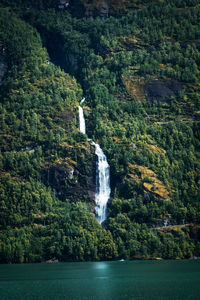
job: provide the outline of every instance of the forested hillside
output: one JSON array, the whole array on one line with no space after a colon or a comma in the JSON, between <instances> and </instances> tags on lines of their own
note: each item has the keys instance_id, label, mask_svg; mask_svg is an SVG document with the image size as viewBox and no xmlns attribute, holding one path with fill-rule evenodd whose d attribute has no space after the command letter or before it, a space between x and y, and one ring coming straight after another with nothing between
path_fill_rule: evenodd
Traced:
<instances>
[{"instance_id":1,"label":"forested hillside","mask_svg":"<svg viewBox=\"0 0 200 300\"><path fill-rule=\"evenodd\" d=\"M61 1L57 0L21 1L2 0L0 6L0 63L1 127L0 178L1 182L0 205L0 263L34 262L52 260L66 261L123 259L188 258L200 255L200 67L200 6L198 0L118 1ZM88 137L99 143L107 157L111 173L111 196L108 207L108 216L102 226L94 219L96 160L93 146ZM86 99L83 105L87 129L87 136L79 132L78 106L83 95Z\"/></svg>"}]
</instances>

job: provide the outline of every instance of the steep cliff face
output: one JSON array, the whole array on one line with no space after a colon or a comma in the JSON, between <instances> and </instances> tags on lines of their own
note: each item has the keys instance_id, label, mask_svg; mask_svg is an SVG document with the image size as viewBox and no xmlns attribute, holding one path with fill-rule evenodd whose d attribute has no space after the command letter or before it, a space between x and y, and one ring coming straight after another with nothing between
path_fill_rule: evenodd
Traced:
<instances>
[{"instance_id":1,"label":"steep cliff face","mask_svg":"<svg viewBox=\"0 0 200 300\"><path fill-rule=\"evenodd\" d=\"M60 158L56 160L54 164L48 165L44 168L43 173L43 182L53 190L58 198L63 201L69 200L73 202L79 202L80 200L86 202L90 205L91 209L94 210L95 191L96 189L95 180L96 170L95 157L93 147L90 147L88 143L87 144L83 143L78 146L80 150L76 161L70 158L69 154L64 158Z\"/></svg>"}]
</instances>

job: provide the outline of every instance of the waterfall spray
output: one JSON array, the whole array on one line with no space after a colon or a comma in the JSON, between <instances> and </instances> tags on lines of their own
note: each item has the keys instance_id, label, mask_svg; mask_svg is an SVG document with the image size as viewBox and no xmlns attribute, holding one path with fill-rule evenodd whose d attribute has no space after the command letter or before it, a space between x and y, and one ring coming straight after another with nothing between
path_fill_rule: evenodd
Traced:
<instances>
[{"instance_id":1,"label":"waterfall spray","mask_svg":"<svg viewBox=\"0 0 200 300\"><path fill-rule=\"evenodd\" d=\"M95 201L96 205L95 208L95 212L97 220L101 223L106 219L106 213L107 203L110 197L111 190L110 187L110 168L105 155L99 145L92 142L92 143L95 147L95 154L97 155L97 159L96 180L96 188ZM86 132L85 122L83 110L81 106L81 105L85 100L85 98L83 98L80 103L79 108L79 119L80 125L79 127L81 132L85 134Z\"/></svg>"},{"instance_id":2,"label":"waterfall spray","mask_svg":"<svg viewBox=\"0 0 200 300\"><path fill-rule=\"evenodd\" d=\"M80 132L83 132L81 133L86 134L85 119L84 120L83 108L81 106L82 104L85 100L85 98L83 98L80 103L79 108L79 122L80 122L79 126Z\"/></svg>"},{"instance_id":3,"label":"waterfall spray","mask_svg":"<svg viewBox=\"0 0 200 300\"><path fill-rule=\"evenodd\" d=\"M95 144L95 154L97 155L98 159L97 163L96 182L96 192L95 199L96 205L95 210L97 219L101 224L106 218L106 213L107 203L110 197L110 191L111 193L110 186L110 168L105 155L102 150L98 144Z\"/></svg>"}]
</instances>

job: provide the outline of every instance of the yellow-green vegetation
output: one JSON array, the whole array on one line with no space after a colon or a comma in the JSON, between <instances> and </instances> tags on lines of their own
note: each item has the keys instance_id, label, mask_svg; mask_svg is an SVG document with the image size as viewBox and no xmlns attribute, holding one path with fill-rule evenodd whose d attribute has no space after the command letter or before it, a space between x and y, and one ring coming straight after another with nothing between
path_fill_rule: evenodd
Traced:
<instances>
[{"instance_id":1,"label":"yellow-green vegetation","mask_svg":"<svg viewBox=\"0 0 200 300\"><path fill-rule=\"evenodd\" d=\"M169 193L167 189L163 183L158 179L156 173L144 166L141 166L129 164L129 166L131 173L127 175L132 178L138 183L142 181L143 183L143 185L147 192L149 192L155 194L156 197L160 197L164 199L169 199Z\"/></svg>"},{"instance_id":2,"label":"yellow-green vegetation","mask_svg":"<svg viewBox=\"0 0 200 300\"><path fill-rule=\"evenodd\" d=\"M130 73L130 71L127 73L122 75L122 80L125 87L129 94L137 100L140 101L144 101L145 99L144 82L144 78L135 76L133 74L138 70L135 66L133 70L133 67Z\"/></svg>"}]
</instances>

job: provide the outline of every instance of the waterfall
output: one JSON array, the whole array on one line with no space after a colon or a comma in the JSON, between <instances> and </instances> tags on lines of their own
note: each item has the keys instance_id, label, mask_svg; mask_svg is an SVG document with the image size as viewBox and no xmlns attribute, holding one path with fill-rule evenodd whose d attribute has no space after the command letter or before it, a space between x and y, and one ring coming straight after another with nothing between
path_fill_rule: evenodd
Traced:
<instances>
[{"instance_id":1,"label":"waterfall","mask_svg":"<svg viewBox=\"0 0 200 300\"><path fill-rule=\"evenodd\" d=\"M110 197L110 191L111 193L110 186L110 168L105 155L102 150L98 144L95 144L95 154L97 155L98 159L97 163L96 180L96 192L95 199L96 205L95 210L97 219L101 224L106 218L106 213L107 203Z\"/></svg>"},{"instance_id":2,"label":"waterfall","mask_svg":"<svg viewBox=\"0 0 200 300\"><path fill-rule=\"evenodd\" d=\"M106 219L106 213L107 203L110 197L111 190L110 187L110 168L105 155L99 145L92 142L92 143L95 147L95 154L97 155L97 159L96 180L96 188L95 201L96 205L95 208L95 212L97 220L101 223ZM79 126L80 132L84 133L85 134L86 133L85 122L83 111L81 105L85 100L85 98L83 98L80 103L79 108L79 120L80 124Z\"/></svg>"},{"instance_id":3,"label":"waterfall","mask_svg":"<svg viewBox=\"0 0 200 300\"><path fill-rule=\"evenodd\" d=\"M80 132L83 132L81 133L86 134L85 121L83 111L83 107L82 109L81 105L85 100L85 98L83 98L80 103L79 108L79 122L80 122L79 126Z\"/></svg>"}]
</instances>

